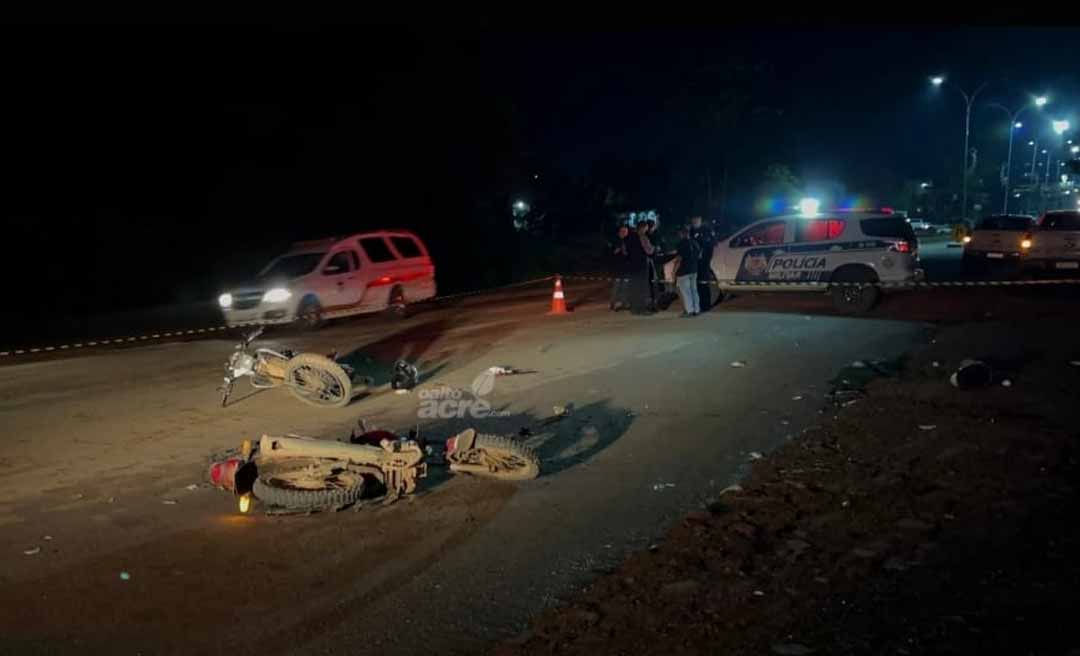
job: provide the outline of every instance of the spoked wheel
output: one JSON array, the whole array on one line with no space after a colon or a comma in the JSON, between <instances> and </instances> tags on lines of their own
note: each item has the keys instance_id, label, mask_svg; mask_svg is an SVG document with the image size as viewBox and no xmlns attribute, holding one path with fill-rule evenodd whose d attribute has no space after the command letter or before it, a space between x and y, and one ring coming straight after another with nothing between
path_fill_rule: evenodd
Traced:
<instances>
[{"instance_id":1,"label":"spoked wheel","mask_svg":"<svg viewBox=\"0 0 1080 656\"><path fill-rule=\"evenodd\" d=\"M360 499L364 491L364 476L361 472L352 470L345 461L308 458L298 458L279 461L260 462L258 477L253 486L253 493L256 498L269 505L295 510L312 510L338 507L354 503Z\"/></svg>"},{"instance_id":2,"label":"spoked wheel","mask_svg":"<svg viewBox=\"0 0 1080 656\"><path fill-rule=\"evenodd\" d=\"M532 480L540 475L540 461L534 451L526 446L510 438L493 435L477 435L473 448L461 455L460 461L469 466L468 473L478 476L507 480Z\"/></svg>"},{"instance_id":3,"label":"spoked wheel","mask_svg":"<svg viewBox=\"0 0 1080 656\"><path fill-rule=\"evenodd\" d=\"M328 358L313 354L302 354L289 360L284 379L285 383L298 398L308 404L323 407L345 407L352 399L352 384L349 376L341 366Z\"/></svg>"}]
</instances>

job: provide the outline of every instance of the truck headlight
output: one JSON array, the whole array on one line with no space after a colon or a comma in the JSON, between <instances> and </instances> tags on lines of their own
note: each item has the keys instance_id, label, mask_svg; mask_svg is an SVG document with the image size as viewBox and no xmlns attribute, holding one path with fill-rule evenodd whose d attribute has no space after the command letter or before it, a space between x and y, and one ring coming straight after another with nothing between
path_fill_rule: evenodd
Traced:
<instances>
[{"instance_id":1,"label":"truck headlight","mask_svg":"<svg viewBox=\"0 0 1080 656\"><path fill-rule=\"evenodd\" d=\"M219 304L222 308L231 308L233 301L233 296L229 293L224 293L219 296L218 300Z\"/></svg>"},{"instance_id":2,"label":"truck headlight","mask_svg":"<svg viewBox=\"0 0 1080 656\"><path fill-rule=\"evenodd\" d=\"M276 303L288 300L291 296L291 292L285 288L274 288L267 291L263 296L262 301L270 303Z\"/></svg>"}]
</instances>

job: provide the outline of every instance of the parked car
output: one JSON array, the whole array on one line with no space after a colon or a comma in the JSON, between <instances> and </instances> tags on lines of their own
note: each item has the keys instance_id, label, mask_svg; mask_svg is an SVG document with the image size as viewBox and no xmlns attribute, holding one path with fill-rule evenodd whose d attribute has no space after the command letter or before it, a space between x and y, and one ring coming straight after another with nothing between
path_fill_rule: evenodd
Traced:
<instances>
[{"instance_id":1,"label":"parked car","mask_svg":"<svg viewBox=\"0 0 1080 656\"><path fill-rule=\"evenodd\" d=\"M227 290L219 296L219 301L227 326L287 323L300 320L312 328L327 319L391 309L403 313L407 303L431 298L436 295L435 267L423 242L413 233L399 229L359 233L346 237L296 243L285 253L271 261L250 283Z\"/></svg>"},{"instance_id":2,"label":"parked car","mask_svg":"<svg viewBox=\"0 0 1080 656\"><path fill-rule=\"evenodd\" d=\"M1023 215L991 215L978 222L970 233L962 237L963 251L962 261L965 269L969 270L981 268L989 262L1002 261L1018 262L1027 255L1032 243L1032 232L1034 228L1034 217Z\"/></svg>"},{"instance_id":3,"label":"parked car","mask_svg":"<svg viewBox=\"0 0 1080 656\"><path fill-rule=\"evenodd\" d=\"M728 239L717 243L712 254L711 267L722 291L745 290L751 284L754 291L828 291L839 309L855 313L867 312L878 299L881 290L875 283L885 282L898 283L921 280L925 275L919 266L916 235L904 218L889 211L834 211L808 215L790 215L761 220L743 229ZM864 286L847 284L835 285L820 283L868 283ZM670 264L665 274L671 278Z\"/></svg>"},{"instance_id":4,"label":"parked car","mask_svg":"<svg viewBox=\"0 0 1080 656\"><path fill-rule=\"evenodd\" d=\"M1024 263L1024 271L1033 274L1063 272L1075 275L1080 274L1080 210L1060 210L1046 212L1039 220L1031 238L1031 245Z\"/></svg>"},{"instance_id":5,"label":"parked car","mask_svg":"<svg viewBox=\"0 0 1080 656\"><path fill-rule=\"evenodd\" d=\"M916 233L930 233L933 229L932 225L927 220L920 218L908 218L906 221Z\"/></svg>"}]
</instances>

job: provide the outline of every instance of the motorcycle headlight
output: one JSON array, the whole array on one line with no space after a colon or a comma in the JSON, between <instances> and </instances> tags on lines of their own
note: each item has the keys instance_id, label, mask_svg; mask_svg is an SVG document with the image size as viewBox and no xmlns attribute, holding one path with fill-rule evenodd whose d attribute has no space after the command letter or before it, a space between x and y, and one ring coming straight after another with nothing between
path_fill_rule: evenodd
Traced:
<instances>
[{"instance_id":1,"label":"motorcycle headlight","mask_svg":"<svg viewBox=\"0 0 1080 656\"><path fill-rule=\"evenodd\" d=\"M267 291L263 296L263 301L265 302L274 303L286 301L292 296L291 292L285 288L274 288Z\"/></svg>"},{"instance_id":2,"label":"motorcycle headlight","mask_svg":"<svg viewBox=\"0 0 1080 656\"><path fill-rule=\"evenodd\" d=\"M231 294L227 293L223 293L218 297L219 305L223 308L230 308L233 302L233 298Z\"/></svg>"}]
</instances>

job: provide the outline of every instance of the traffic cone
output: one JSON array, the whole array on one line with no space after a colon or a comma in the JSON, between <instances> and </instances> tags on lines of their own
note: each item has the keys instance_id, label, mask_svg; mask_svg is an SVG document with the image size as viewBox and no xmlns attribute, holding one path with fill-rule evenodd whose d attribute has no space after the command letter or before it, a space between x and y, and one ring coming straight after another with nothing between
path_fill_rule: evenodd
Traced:
<instances>
[{"instance_id":1,"label":"traffic cone","mask_svg":"<svg viewBox=\"0 0 1080 656\"><path fill-rule=\"evenodd\" d=\"M561 276L555 275L555 282L554 290L553 294L551 310L548 314L554 315L567 314L568 312L561 280Z\"/></svg>"}]
</instances>

